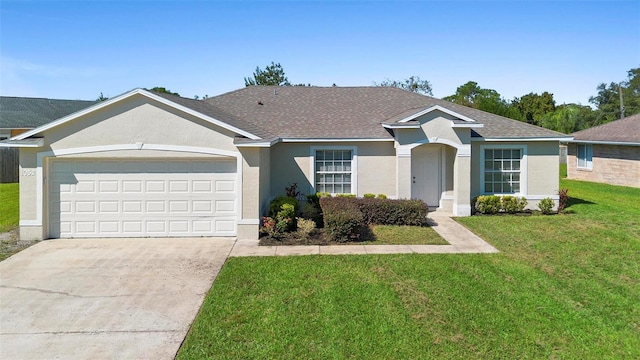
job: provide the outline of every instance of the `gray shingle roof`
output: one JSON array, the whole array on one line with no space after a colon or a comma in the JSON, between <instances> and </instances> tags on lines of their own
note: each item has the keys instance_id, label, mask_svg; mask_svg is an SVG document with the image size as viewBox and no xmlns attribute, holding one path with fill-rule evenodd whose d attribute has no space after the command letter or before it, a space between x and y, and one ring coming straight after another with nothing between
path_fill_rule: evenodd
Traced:
<instances>
[{"instance_id":1,"label":"gray shingle roof","mask_svg":"<svg viewBox=\"0 0 640 360\"><path fill-rule=\"evenodd\" d=\"M0 128L9 128L13 129L22 128L35 128L88 107L96 103L98 101L71 100L19 97L0 96Z\"/></svg>"},{"instance_id":2,"label":"gray shingle roof","mask_svg":"<svg viewBox=\"0 0 640 360\"><path fill-rule=\"evenodd\" d=\"M438 99L421 95L390 87L345 87L252 86L209 98L204 101L257 127L283 138L391 138L390 134L380 125L391 120L399 120L407 115L435 105L439 105L484 124L483 128L475 129L475 135L487 138L551 138L566 137L566 135L550 130Z\"/></svg>"},{"instance_id":3,"label":"gray shingle roof","mask_svg":"<svg viewBox=\"0 0 640 360\"><path fill-rule=\"evenodd\" d=\"M200 100L190 99L164 93L153 92L154 94L180 105L187 107L202 114L224 122L239 129L243 130L264 139L276 138L268 131L263 129L260 125L253 122L247 121L237 116L227 112L209 103Z\"/></svg>"},{"instance_id":4,"label":"gray shingle roof","mask_svg":"<svg viewBox=\"0 0 640 360\"><path fill-rule=\"evenodd\" d=\"M600 141L621 142L640 143L640 114L636 114L631 116L587 129L573 133L574 140L589 141Z\"/></svg>"}]
</instances>

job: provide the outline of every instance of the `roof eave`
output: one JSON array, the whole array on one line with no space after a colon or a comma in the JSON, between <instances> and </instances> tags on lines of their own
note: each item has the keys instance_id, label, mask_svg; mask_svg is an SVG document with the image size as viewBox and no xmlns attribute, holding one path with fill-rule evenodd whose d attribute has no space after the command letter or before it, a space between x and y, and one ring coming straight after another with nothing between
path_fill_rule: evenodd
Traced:
<instances>
[{"instance_id":1,"label":"roof eave","mask_svg":"<svg viewBox=\"0 0 640 360\"><path fill-rule=\"evenodd\" d=\"M525 141L529 142L536 141L534 142L547 141L559 141L570 142L574 137L516 137L506 138L486 137L488 138L482 137L472 137L470 141L479 142L500 142Z\"/></svg>"},{"instance_id":2,"label":"roof eave","mask_svg":"<svg viewBox=\"0 0 640 360\"><path fill-rule=\"evenodd\" d=\"M618 141L596 140L587 140L577 139L573 139L567 142L576 143L596 144L605 145L617 145L636 146L640 146L640 142L632 142Z\"/></svg>"},{"instance_id":3,"label":"roof eave","mask_svg":"<svg viewBox=\"0 0 640 360\"><path fill-rule=\"evenodd\" d=\"M30 138L28 139L24 139L20 140L16 139L11 139L0 142L0 147L7 148L41 148L44 144L44 138Z\"/></svg>"},{"instance_id":4,"label":"roof eave","mask_svg":"<svg viewBox=\"0 0 640 360\"><path fill-rule=\"evenodd\" d=\"M411 124L407 125L403 124L382 124L383 127L389 129L419 129L421 126L418 124Z\"/></svg>"},{"instance_id":5,"label":"roof eave","mask_svg":"<svg viewBox=\"0 0 640 360\"><path fill-rule=\"evenodd\" d=\"M451 122L451 127L454 128L484 128L484 124L478 123L467 123L463 124Z\"/></svg>"}]
</instances>

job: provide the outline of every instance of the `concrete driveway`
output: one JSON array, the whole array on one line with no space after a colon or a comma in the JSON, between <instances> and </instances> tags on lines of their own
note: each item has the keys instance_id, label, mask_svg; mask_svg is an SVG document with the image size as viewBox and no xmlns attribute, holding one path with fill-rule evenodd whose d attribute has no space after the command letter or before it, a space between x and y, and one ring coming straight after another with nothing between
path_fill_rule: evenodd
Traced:
<instances>
[{"instance_id":1,"label":"concrete driveway","mask_svg":"<svg viewBox=\"0 0 640 360\"><path fill-rule=\"evenodd\" d=\"M234 239L206 238L148 239L86 239L48 240L35 245L0 263L0 359L103 359L107 358L130 359L173 359L199 309L206 294L234 245Z\"/></svg>"}]
</instances>

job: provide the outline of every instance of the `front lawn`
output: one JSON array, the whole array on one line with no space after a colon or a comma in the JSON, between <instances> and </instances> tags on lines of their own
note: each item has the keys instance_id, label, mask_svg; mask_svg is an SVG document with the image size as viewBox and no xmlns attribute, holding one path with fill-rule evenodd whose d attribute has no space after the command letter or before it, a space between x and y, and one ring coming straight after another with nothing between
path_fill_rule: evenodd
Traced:
<instances>
[{"instance_id":1,"label":"front lawn","mask_svg":"<svg viewBox=\"0 0 640 360\"><path fill-rule=\"evenodd\" d=\"M19 183L0 183L0 233L9 231L17 227L19 223Z\"/></svg>"},{"instance_id":2,"label":"front lawn","mask_svg":"<svg viewBox=\"0 0 640 360\"><path fill-rule=\"evenodd\" d=\"M178 355L178 359L224 358L373 358L640 358L640 189L636 189L565 180L561 180L561 186L569 188L571 214L551 216L487 216L463 218L458 220L498 248L502 253L487 255L381 255L230 258L222 269Z\"/></svg>"}]
</instances>

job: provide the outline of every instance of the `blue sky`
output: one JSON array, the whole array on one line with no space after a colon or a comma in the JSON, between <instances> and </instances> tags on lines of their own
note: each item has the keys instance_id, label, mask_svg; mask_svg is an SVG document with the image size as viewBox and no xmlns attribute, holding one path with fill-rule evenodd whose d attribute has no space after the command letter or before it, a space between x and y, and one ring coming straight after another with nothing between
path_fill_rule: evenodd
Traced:
<instances>
[{"instance_id":1,"label":"blue sky","mask_svg":"<svg viewBox=\"0 0 640 360\"><path fill-rule=\"evenodd\" d=\"M386 79L403 79L415 75L432 83L434 96L443 97L454 93L457 87L469 81L477 81L481 87L494 89L507 99L533 92L552 91L557 103L587 103L599 83L625 80L628 69L640 67L640 1L568 1L532 2L524 1L290 2L121 1L43 2L1 0L0 5L0 95L79 99L95 99L101 94L114 96L137 87L163 86L186 97L221 94L244 86L243 77L250 77L256 66L263 68L272 61L281 63L291 83L309 83L319 86L368 86Z\"/></svg>"}]
</instances>

